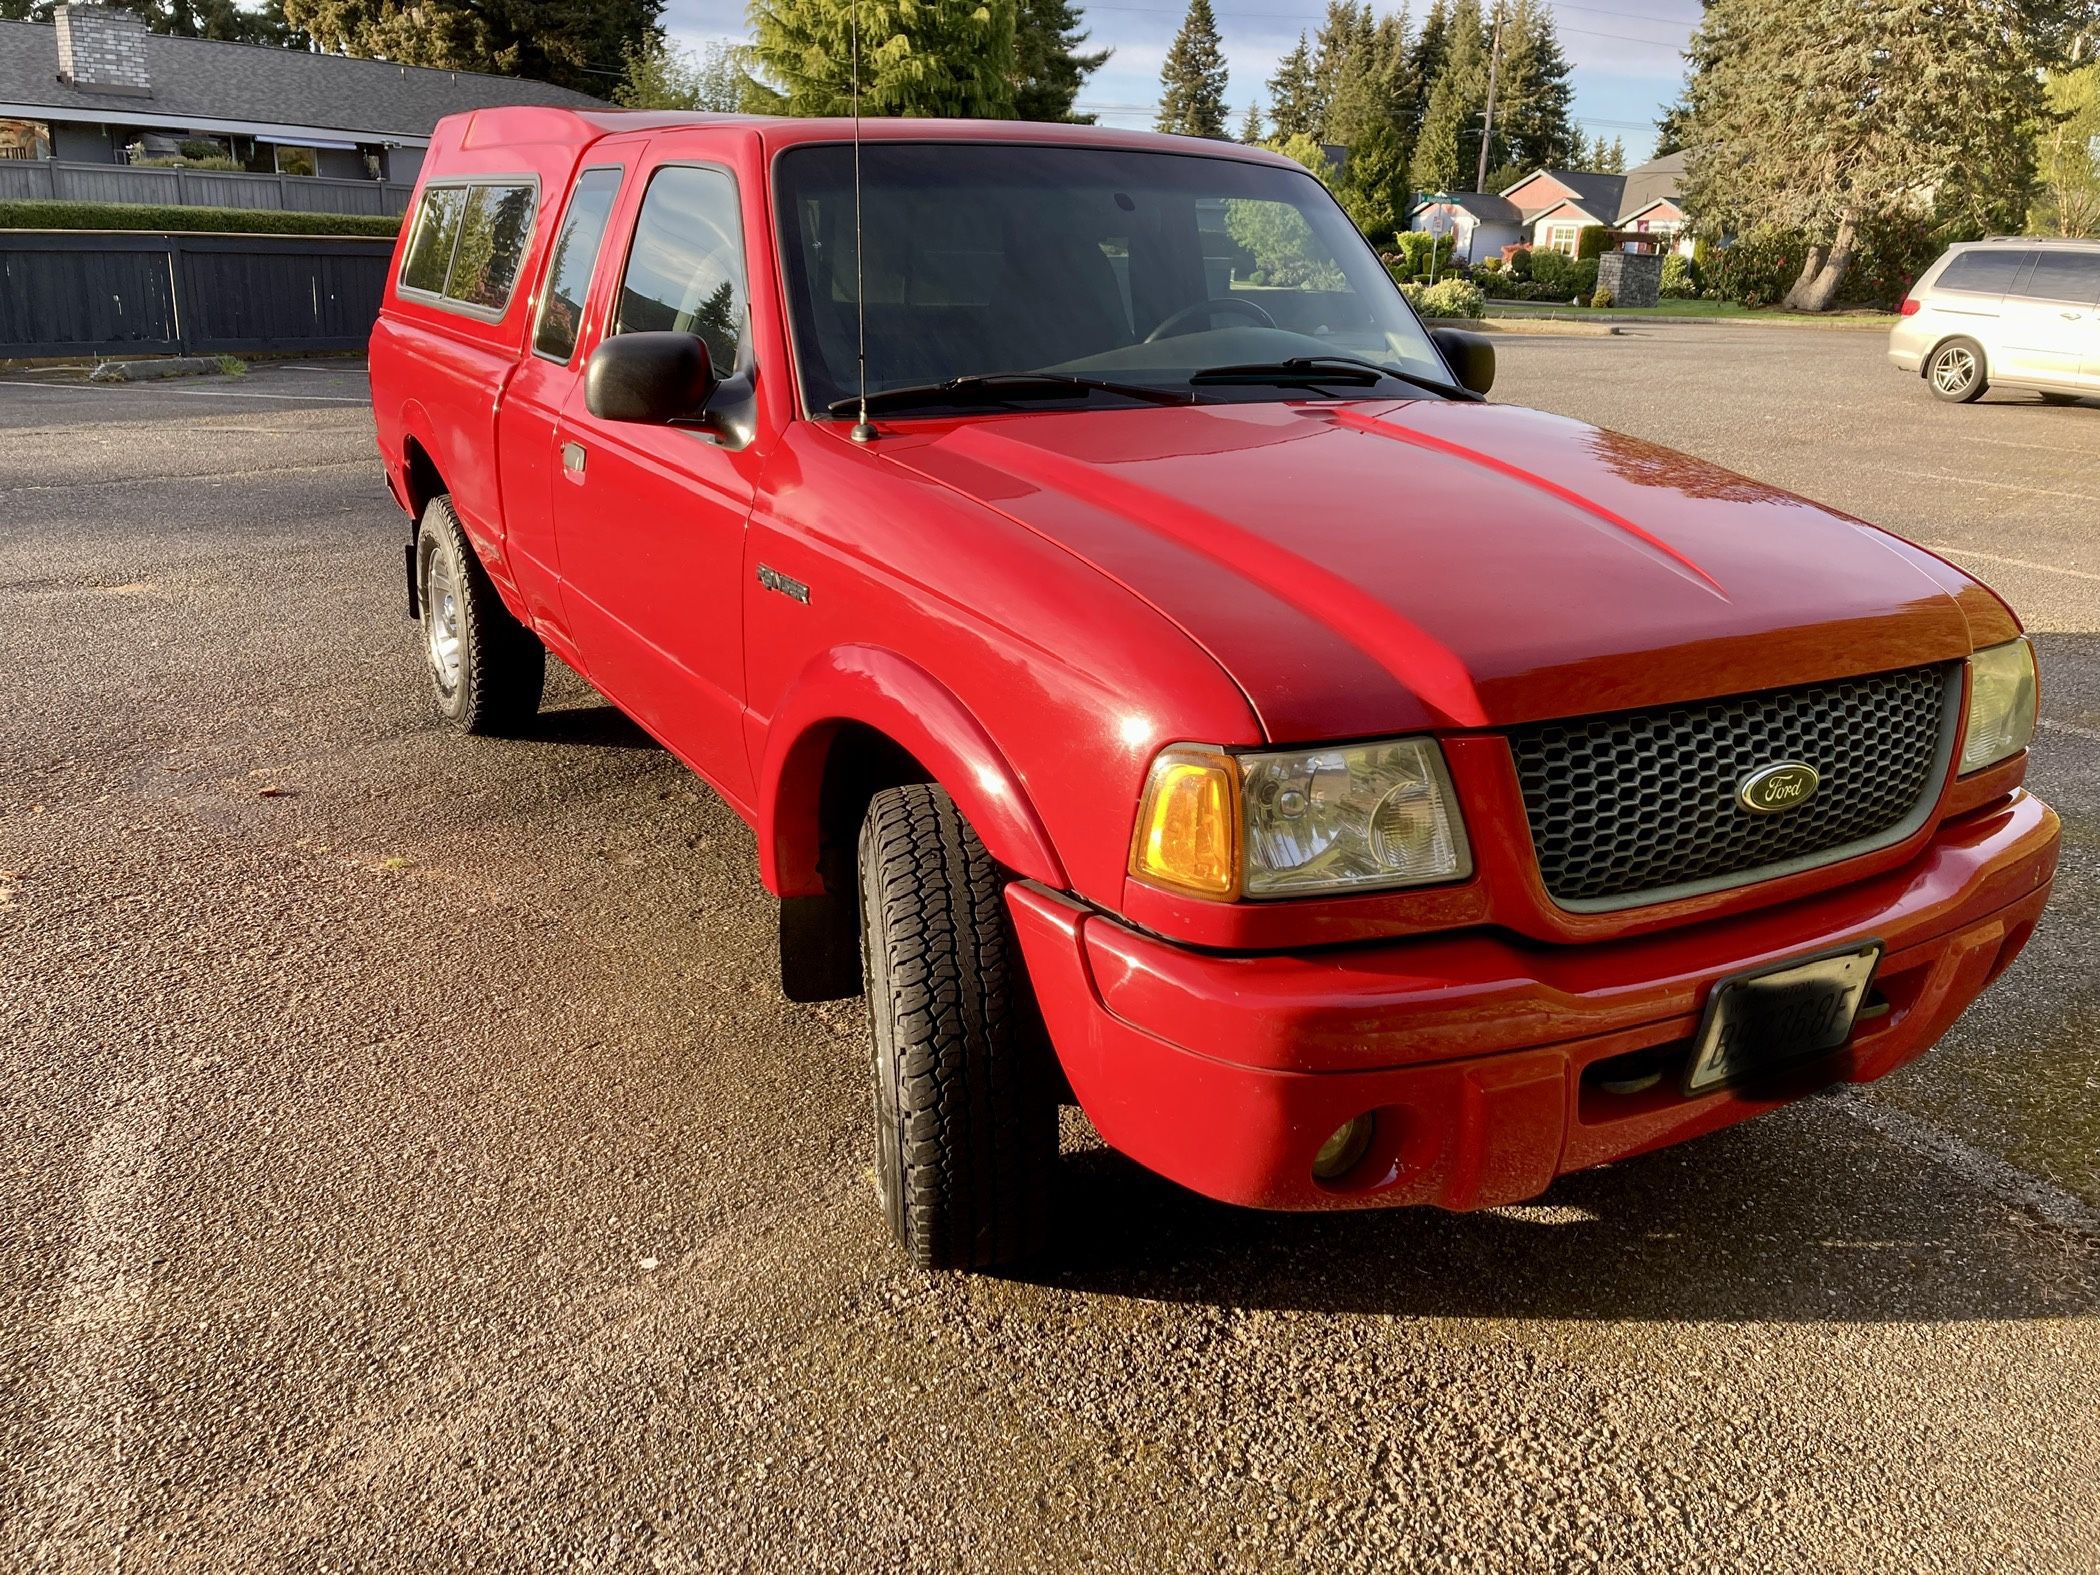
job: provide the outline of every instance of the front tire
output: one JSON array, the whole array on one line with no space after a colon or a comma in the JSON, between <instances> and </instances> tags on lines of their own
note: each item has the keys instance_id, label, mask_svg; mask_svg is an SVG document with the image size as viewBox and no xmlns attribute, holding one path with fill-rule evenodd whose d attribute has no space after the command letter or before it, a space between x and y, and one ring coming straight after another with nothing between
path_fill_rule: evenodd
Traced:
<instances>
[{"instance_id":1,"label":"front tire","mask_svg":"<svg viewBox=\"0 0 2100 1575\"><path fill-rule=\"evenodd\" d=\"M1955 339L1938 346L1931 354L1926 365L1926 380L1935 397L1947 402L1969 403L1980 397L1988 387L1985 355L1980 345L1971 340Z\"/></svg>"},{"instance_id":2,"label":"front tire","mask_svg":"<svg viewBox=\"0 0 2100 1575\"><path fill-rule=\"evenodd\" d=\"M545 683L545 648L506 608L466 539L448 495L438 495L425 506L417 536L417 580L426 662L439 715L469 735L503 735L521 730L537 712Z\"/></svg>"},{"instance_id":3,"label":"front tire","mask_svg":"<svg viewBox=\"0 0 2100 1575\"><path fill-rule=\"evenodd\" d=\"M871 1026L878 1187L890 1230L913 1264L920 1269L978 1269L1016 1263L1039 1251L1047 1234L1050 1192L1056 1163L1058 1102L1050 1059L1005 907L1003 876L945 791L913 784L877 793L864 818L859 845L863 959Z\"/></svg>"}]
</instances>

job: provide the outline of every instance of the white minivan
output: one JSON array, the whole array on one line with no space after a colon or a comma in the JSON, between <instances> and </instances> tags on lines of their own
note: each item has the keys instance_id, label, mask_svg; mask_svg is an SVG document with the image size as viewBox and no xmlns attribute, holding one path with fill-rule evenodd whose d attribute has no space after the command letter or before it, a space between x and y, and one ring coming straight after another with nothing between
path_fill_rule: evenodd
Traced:
<instances>
[{"instance_id":1,"label":"white minivan","mask_svg":"<svg viewBox=\"0 0 2100 1575\"><path fill-rule=\"evenodd\" d=\"M1971 402L1991 387L2028 389L2055 403L2100 395L2100 240L1994 238L1952 246L1920 279L1901 306L1901 317L1891 334L1889 357L1901 370L1920 373L1936 398L1959 403Z\"/></svg>"}]
</instances>

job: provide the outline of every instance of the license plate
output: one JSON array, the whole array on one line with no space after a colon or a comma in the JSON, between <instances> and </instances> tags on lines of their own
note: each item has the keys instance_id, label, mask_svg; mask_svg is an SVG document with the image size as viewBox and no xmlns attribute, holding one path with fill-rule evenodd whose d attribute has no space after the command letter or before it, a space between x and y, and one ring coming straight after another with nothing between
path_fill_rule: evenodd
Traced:
<instances>
[{"instance_id":1,"label":"license plate","mask_svg":"<svg viewBox=\"0 0 2100 1575\"><path fill-rule=\"evenodd\" d=\"M1841 1046L1849 1038L1884 948L1878 941L1841 951L1784 963L1721 981L1712 990L1682 1085L1687 1095L1702 1093Z\"/></svg>"}]
</instances>

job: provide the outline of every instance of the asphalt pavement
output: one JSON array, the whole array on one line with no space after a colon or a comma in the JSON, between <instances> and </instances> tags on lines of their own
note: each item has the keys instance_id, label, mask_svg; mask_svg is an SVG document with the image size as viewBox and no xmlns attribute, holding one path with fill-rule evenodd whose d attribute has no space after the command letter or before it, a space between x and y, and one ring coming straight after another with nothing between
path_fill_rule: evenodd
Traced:
<instances>
[{"instance_id":1,"label":"asphalt pavement","mask_svg":"<svg viewBox=\"0 0 2100 1575\"><path fill-rule=\"evenodd\" d=\"M1998 584L2040 636L2046 712L2032 779L2068 828L2055 905L2023 960L1926 1060L1871 1089L1820 1098L1701 1142L1563 1181L1538 1203L1484 1213L1271 1217L1215 1207L1142 1175L1069 1118L1060 1266L1029 1278L928 1278L899 1265L872 1204L859 1006L790 1007L772 985L772 925L747 829L674 762L565 672L529 741L460 740L431 717L400 585L400 521L378 478L360 370L338 362L132 388L0 381L0 1569L161 1570L1656 1568L2093 1570L2100 1541L2100 401L2053 409L2015 395L1949 408L1882 363L1880 335L1702 325L1599 339L1504 339L1502 396L1672 444L1905 531Z\"/></svg>"}]
</instances>

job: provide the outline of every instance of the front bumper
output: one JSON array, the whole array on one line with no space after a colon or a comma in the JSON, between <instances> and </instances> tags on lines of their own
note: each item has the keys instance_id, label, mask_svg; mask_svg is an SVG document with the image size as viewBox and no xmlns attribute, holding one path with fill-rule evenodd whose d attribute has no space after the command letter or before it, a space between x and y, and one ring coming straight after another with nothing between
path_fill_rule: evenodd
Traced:
<instances>
[{"instance_id":1,"label":"front bumper","mask_svg":"<svg viewBox=\"0 0 2100 1575\"><path fill-rule=\"evenodd\" d=\"M1633 939L1577 945L1536 944L1485 929L1307 954L1228 955L1194 951L1151 937L1026 882L1009 887L1009 902L1041 1011L1074 1094L1106 1142L1147 1168L1213 1199L1276 1210L1428 1203L1461 1210L1532 1198L1557 1176L1716 1130L1830 1082L1874 1080L1926 1050L2024 946L2047 901L2061 835L2055 813L2022 791L2000 804L1943 823L1924 851L1899 869L1777 907ZM1675 1077L1712 983L1733 973L1871 938L1886 945L1871 1006L1847 1046L1794 1069L1780 1085L1682 1097ZM1326 1184L1311 1176L1312 1155L1341 1124L1375 1111L1372 1148L1346 1178ZM1661 1082L1635 1093L1609 1092L1593 1068L1659 1061Z\"/></svg>"}]
</instances>

